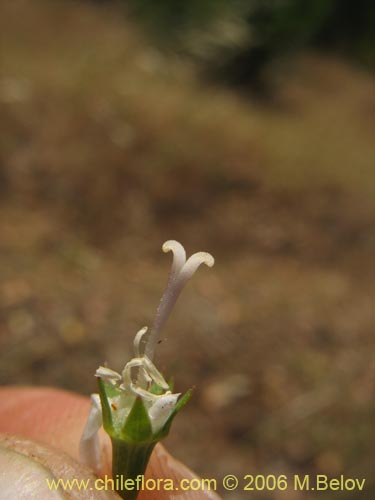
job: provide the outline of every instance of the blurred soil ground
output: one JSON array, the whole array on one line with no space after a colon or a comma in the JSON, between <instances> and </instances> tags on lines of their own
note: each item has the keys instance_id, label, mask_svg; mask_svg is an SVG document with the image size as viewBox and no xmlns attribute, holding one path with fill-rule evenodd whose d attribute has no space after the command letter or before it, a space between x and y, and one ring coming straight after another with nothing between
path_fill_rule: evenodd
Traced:
<instances>
[{"instance_id":1,"label":"blurred soil ground","mask_svg":"<svg viewBox=\"0 0 375 500\"><path fill-rule=\"evenodd\" d=\"M196 387L193 399L176 423L167 444L173 453L205 477L253 473L275 474L320 473L371 478L373 417L374 237L374 147L370 124L373 90L370 76L334 58L305 54L283 69L274 102L267 106L198 80L192 64L158 53L122 15L102 6L78 2L2 1L0 18L1 68L0 98L0 383L55 385L87 394L96 390L93 372L103 361L120 370L131 354L132 339L137 329L151 322L166 281L171 259L160 252L162 241L173 238L185 243L188 252L208 250L217 258L213 270L202 269L184 292L165 331L157 360L166 374L173 374L178 390ZM315 499L315 495L287 491L253 494L252 499ZM248 498L244 491L225 495L230 500ZM362 499L372 497L370 484ZM356 499L354 492L341 498Z\"/></svg>"}]
</instances>

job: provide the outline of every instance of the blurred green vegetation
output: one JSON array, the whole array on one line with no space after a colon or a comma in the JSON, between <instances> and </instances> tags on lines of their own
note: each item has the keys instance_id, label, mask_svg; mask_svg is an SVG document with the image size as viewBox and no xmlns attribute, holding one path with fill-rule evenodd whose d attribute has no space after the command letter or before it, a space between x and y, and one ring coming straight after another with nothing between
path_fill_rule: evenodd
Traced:
<instances>
[{"instance_id":1,"label":"blurred green vegetation","mask_svg":"<svg viewBox=\"0 0 375 500\"><path fill-rule=\"evenodd\" d=\"M230 4L224 0L193 0L182 2L177 2L173 0L164 0L156 2L151 0L125 0L124 3L130 5L133 11L138 17L148 28L151 32L166 41L170 41L180 36L181 32L200 27L207 28L214 19L224 14L224 12L232 12L237 3L237 8L241 4L241 0L237 0Z\"/></svg>"},{"instance_id":2,"label":"blurred green vegetation","mask_svg":"<svg viewBox=\"0 0 375 500\"><path fill-rule=\"evenodd\" d=\"M335 51L373 68L375 61L375 8L372 0L318 0L303 2L299 0L236 0L229 2L218 0L194 0L187 2L139 0L123 1L144 25L147 31L169 48L174 47L181 51L191 52L193 44L195 56L204 54L204 59L209 71L213 74L229 83L244 84L259 82L268 64L276 59L290 55L309 47ZM190 42L202 30L212 31L210 38L202 37L202 46ZM217 30L218 22L222 29ZM229 29L232 35L226 36ZM225 22L228 29L223 29Z\"/></svg>"}]
</instances>

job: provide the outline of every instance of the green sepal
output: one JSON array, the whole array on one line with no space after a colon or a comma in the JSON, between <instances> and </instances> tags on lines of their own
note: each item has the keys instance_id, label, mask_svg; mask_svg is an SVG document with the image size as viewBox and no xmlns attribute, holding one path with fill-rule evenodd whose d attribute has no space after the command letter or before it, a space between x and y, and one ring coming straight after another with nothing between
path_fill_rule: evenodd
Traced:
<instances>
[{"instance_id":1,"label":"green sepal","mask_svg":"<svg viewBox=\"0 0 375 500\"><path fill-rule=\"evenodd\" d=\"M112 413L111 408L109 402L109 398L117 395L119 391L116 387L111 384L104 382L102 378L99 377L98 380L99 394L101 402L102 409L103 425L104 428L111 436L114 431L113 424Z\"/></svg>"},{"instance_id":2,"label":"green sepal","mask_svg":"<svg viewBox=\"0 0 375 500\"><path fill-rule=\"evenodd\" d=\"M149 442L153 441L153 436L151 423L148 414L141 397L137 396L131 410L121 431L123 438L127 441L136 443Z\"/></svg>"},{"instance_id":3,"label":"green sepal","mask_svg":"<svg viewBox=\"0 0 375 500\"><path fill-rule=\"evenodd\" d=\"M190 399L192 395L193 390L191 389L190 389L180 398L179 398L172 413L173 417L174 416L187 404Z\"/></svg>"}]
</instances>

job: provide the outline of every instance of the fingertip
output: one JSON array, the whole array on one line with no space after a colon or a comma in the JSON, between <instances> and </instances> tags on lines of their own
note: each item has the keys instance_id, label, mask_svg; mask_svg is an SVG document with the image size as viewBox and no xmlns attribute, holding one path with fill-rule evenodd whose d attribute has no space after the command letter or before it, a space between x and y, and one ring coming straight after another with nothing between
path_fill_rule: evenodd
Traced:
<instances>
[{"instance_id":1,"label":"fingertip","mask_svg":"<svg viewBox=\"0 0 375 500\"><path fill-rule=\"evenodd\" d=\"M64 390L45 387L0 387L0 432L17 434L59 449L79 461L79 441L89 412L90 404L89 398ZM188 468L169 454L161 444L157 444L151 457L146 473L146 478L171 478L176 485L180 484L182 479L192 479L198 477ZM178 495L163 491L142 491L139 496L139 500L168 500L175 498L182 500L219 499L217 495L211 492L180 491ZM111 475L111 448L110 441L106 433L102 430L100 437L104 457L102 475Z\"/></svg>"}]
</instances>

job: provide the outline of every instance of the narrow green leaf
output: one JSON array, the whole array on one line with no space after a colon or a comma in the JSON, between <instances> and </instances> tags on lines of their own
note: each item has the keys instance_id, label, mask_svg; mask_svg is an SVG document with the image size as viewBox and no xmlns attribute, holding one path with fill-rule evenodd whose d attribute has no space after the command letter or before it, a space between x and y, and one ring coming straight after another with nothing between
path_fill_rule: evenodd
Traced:
<instances>
[{"instance_id":1,"label":"narrow green leaf","mask_svg":"<svg viewBox=\"0 0 375 500\"><path fill-rule=\"evenodd\" d=\"M190 399L192 395L192 389L190 389L180 398L179 398L177 402L173 411L173 413L174 415L178 413L188 402Z\"/></svg>"},{"instance_id":2,"label":"narrow green leaf","mask_svg":"<svg viewBox=\"0 0 375 500\"><path fill-rule=\"evenodd\" d=\"M100 378L98 378L98 382L99 392L102 408L103 424L104 428L110 435L113 431L113 427L112 414L110 406L108 399L107 391L109 383L107 384Z\"/></svg>"}]
</instances>

